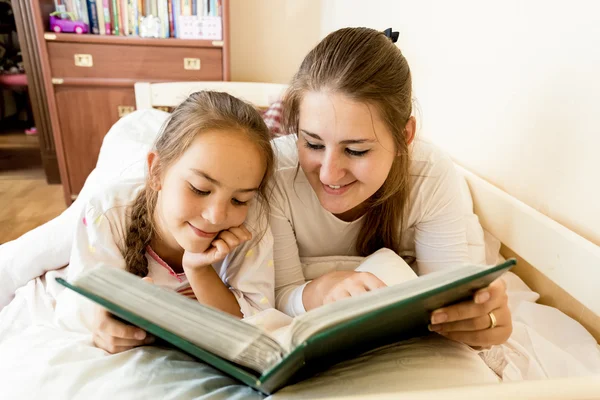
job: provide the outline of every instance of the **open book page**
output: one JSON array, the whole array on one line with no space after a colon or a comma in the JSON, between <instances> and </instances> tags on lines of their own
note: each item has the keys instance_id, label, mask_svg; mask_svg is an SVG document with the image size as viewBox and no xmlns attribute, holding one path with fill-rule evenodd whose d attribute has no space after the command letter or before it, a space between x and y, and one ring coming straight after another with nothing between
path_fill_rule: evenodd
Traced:
<instances>
[{"instance_id":1,"label":"open book page","mask_svg":"<svg viewBox=\"0 0 600 400\"><path fill-rule=\"evenodd\" d=\"M367 257L346 257L342 256L302 258L305 274L308 270L309 276L314 278L320 276L317 268L329 272L335 270L354 270L362 272L369 272L373 274L389 286L400 284L418 277L411 268L403 259L390 249L383 248ZM275 309L268 309L243 320L260 328L276 340L288 351L293 350L292 337L294 323L294 319ZM295 318L302 320L311 318L308 314L313 315L314 309L303 316Z\"/></svg>"},{"instance_id":2,"label":"open book page","mask_svg":"<svg viewBox=\"0 0 600 400\"><path fill-rule=\"evenodd\" d=\"M388 286L392 286L414 279L418 278L417 274L411 268L398 254L391 250L386 248L382 248L364 259L355 271L366 272L370 272L382 281Z\"/></svg>"},{"instance_id":3,"label":"open book page","mask_svg":"<svg viewBox=\"0 0 600 400\"><path fill-rule=\"evenodd\" d=\"M121 269L108 267L98 267L74 280L75 285L115 304L129 312L143 318L153 324L174 334L187 341L223 358L258 371L262 371L275 364L281 359L285 351L276 341L257 327L246 323L224 312L201 304L177 293L151 284Z\"/></svg>"}]
</instances>

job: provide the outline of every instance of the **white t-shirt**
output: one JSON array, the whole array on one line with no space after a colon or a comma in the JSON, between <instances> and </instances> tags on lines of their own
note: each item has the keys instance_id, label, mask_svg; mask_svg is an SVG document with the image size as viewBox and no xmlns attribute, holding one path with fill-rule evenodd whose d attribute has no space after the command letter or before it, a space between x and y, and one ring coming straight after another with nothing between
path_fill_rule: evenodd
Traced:
<instances>
[{"instance_id":1,"label":"white t-shirt","mask_svg":"<svg viewBox=\"0 0 600 400\"><path fill-rule=\"evenodd\" d=\"M363 221L363 217L351 222L341 220L323 208L298 163L295 134L275 139L274 144L278 158L278 169L275 176L273 193L270 204L271 209L270 224L274 239L274 254L276 273L275 291L277 308L293 317L305 312L302 300L302 292L306 283L301 257L357 256L355 243ZM394 250L410 264L420 276L446 267L469 263L483 263L485 258L469 256L484 252L469 252L469 246L484 247L483 232L476 217L467 205L468 201L461 189L461 177L457 172L451 159L432 144L416 139L411 148L409 205L403 221L400 248Z\"/></svg>"},{"instance_id":2,"label":"white t-shirt","mask_svg":"<svg viewBox=\"0 0 600 400\"><path fill-rule=\"evenodd\" d=\"M144 187L144 183L137 180L124 182L108 187L91 198L86 205L77 225L68 271L68 279L71 280L84 271L102 265L125 269L126 265L123 255L126 234L129 224L131 206L140 190ZM222 261L214 264L213 268L235 296L245 317L253 315L261 310L274 307L274 273L272 253L273 239L267 224L267 215L259 216L255 206L251 206L245 224L253 235L253 239L239 246ZM146 253L148 264L148 276L152 278L154 284L174 290L191 298L196 298L184 273L177 273L148 246Z\"/></svg>"}]
</instances>

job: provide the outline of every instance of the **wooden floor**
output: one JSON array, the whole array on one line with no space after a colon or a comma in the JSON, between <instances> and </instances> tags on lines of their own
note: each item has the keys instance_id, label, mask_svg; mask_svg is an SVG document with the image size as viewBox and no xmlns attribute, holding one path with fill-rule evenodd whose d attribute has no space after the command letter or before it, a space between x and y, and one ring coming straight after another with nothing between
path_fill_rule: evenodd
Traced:
<instances>
[{"instance_id":1,"label":"wooden floor","mask_svg":"<svg viewBox=\"0 0 600 400\"><path fill-rule=\"evenodd\" d=\"M61 185L47 185L42 165L37 136L28 136L20 132L0 133L0 244L17 238L28 231L46 222L60 214L66 208Z\"/></svg>"}]
</instances>

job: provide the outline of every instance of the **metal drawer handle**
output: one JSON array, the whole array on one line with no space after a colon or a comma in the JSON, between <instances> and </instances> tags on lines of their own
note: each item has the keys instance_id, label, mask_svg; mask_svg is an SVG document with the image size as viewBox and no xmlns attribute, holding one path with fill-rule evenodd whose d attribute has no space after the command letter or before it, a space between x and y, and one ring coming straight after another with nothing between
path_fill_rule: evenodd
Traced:
<instances>
[{"instance_id":1,"label":"metal drawer handle","mask_svg":"<svg viewBox=\"0 0 600 400\"><path fill-rule=\"evenodd\" d=\"M92 67L93 65L93 58L91 54L75 54L74 56L74 60L75 66L82 67Z\"/></svg>"},{"instance_id":2,"label":"metal drawer handle","mask_svg":"<svg viewBox=\"0 0 600 400\"><path fill-rule=\"evenodd\" d=\"M120 118L128 114L133 112L135 109L135 107L131 106L127 106L119 105L117 108L118 113L118 117Z\"/></svg>"},{"instance_id":3,"label":"metal drawer handle","mask_svg":"<svg viewBox=\"0 0 600 400\"><path fill-rule=\"evenodd\" d=\"M201 60L198 58L185 58L183 59L184 63L184 69L187 70L200 70L201 68Z\"/></svg>"}]
</instances>

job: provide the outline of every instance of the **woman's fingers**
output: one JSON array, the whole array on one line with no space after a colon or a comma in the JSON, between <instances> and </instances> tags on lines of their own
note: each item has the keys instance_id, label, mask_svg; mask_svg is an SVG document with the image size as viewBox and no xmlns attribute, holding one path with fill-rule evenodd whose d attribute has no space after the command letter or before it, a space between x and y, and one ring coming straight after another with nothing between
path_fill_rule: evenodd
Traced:
<instances>
[{"instance_id":1,"label":"woman's fingers","mask_svg":"<svg viewBox=\"0 0 600 400\"><path fill-rule=\"evenodd\" d=\"M429 330L440 333L444 332L461 331L473 331L489 329L492 325L492 320L488 313L485 315L458 321L446 323L429 325ZM503 307L492 311L496 320L496 327L508 326L512 324L510 313L507 308Z\"/></svg>"},{"instance_id":2,"label":"woman's fingers","mask_svg":"<svg viewBox=\"0 0 600 400\"><path fill-rule=\"evenodd\" d=\"M431 314L431 324L438 324L464 320L480 317L486 315L492 310L502 307L507 304L508 299L506 293L506 287L503 279L498 279L486 288L475 293L474 301L470 300L436 310Z\"/></svg>"},{"instance_id":3,"label":"woman's fingers","mask_svg":"<svg viewBox=\"0 0 600 400\"><path fill-rule=\"evenodd\" d=\"M372 290L386 286L384 283L372 274L364 272L355 272L334 286L325 297L322 304L327 304L348 297L353 297L358 296Z\"/></svg>"}]
</instances>

